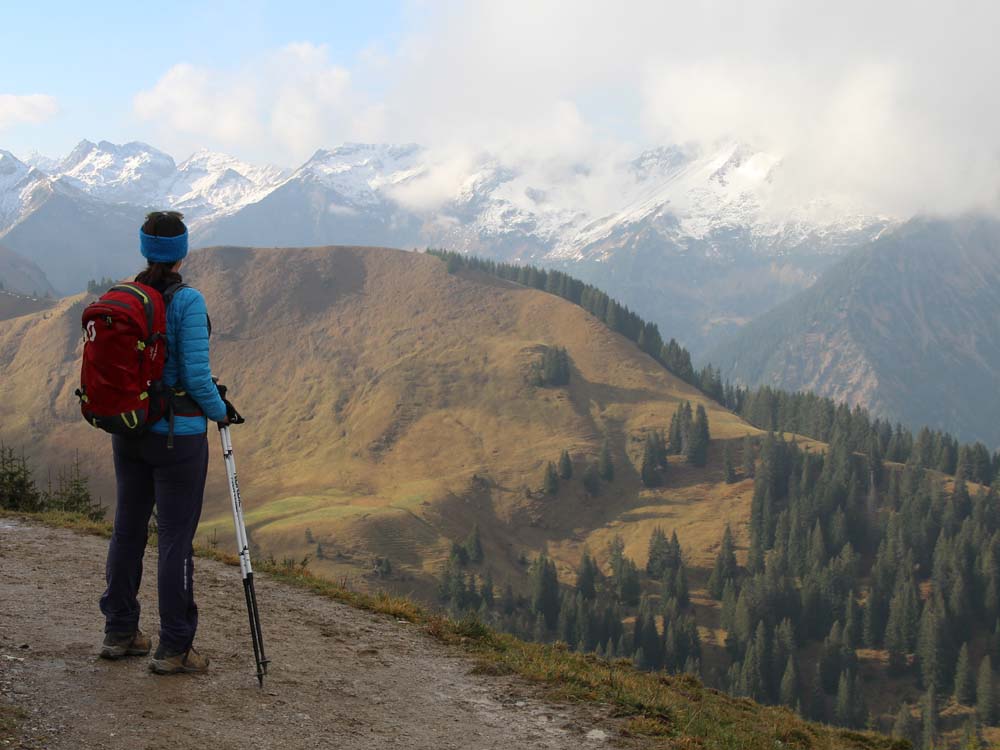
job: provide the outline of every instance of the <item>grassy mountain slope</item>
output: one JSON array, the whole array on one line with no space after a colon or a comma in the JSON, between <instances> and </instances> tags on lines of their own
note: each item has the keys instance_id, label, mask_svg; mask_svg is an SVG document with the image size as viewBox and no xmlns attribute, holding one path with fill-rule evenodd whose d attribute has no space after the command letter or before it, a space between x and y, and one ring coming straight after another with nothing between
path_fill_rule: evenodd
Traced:
<instances>
[{"instance_id":1,"label":"grassy mountain slope","mask_svg":"<svg viewBox=\"0 0 1000 750\"><path fill-rule=\"evenodd\" d=\"M844 259L820 278L816 285L746 326L731 342L718 347L705 358L722 367L723 377L754 385L767 383L787 390L808 389L840 400L867 405L874 413L915 426L926 425L956 433L963 440L981 440L994 449L1000 444L1000 415L995 408L984 408L1000 385L1000 223L990 219L970 218L953 221L922 219L912 221Z\"/></svg>"},{"instance_id":2,"label":"grassy mountain slope","mask_svg":"<svg viewBox=\"0 0 1000 750\"><path fill-rule=\"evenodd\" d=\"M324 544L327 559L314 562L320 572L341 576L369 568L373 555L387 556L415 587L440 568L454 539L461 541L477 521L482 529L487 557L497 579L524 577L519 557L548 548L568 579L585 545L601 556L615 533L624 536L628 553L641 561L653 526L676 529L696 566L709 563L724 521L745 520L752 483L722 484L720 439L737 439L757 431L676 378L626 340L577 307L557 297L478 274L449 275L437 258L392 250L337 247L299 250L210 249L193 254L185 268L185 278L207 294L214 326L214 365L250 421L233 432L253 540L278 557L316 552L308 537ZM0 400L0 437L46 462L68 462L77 450L105 498L111 497L109 441L78 419L73 395L78 373L78 322L84 299L64 299L53 312L0 322L0 375L13 397ZM672 464L665 488L643 489L637 473L645 430L665 428L681 399L706 405L713 438L707 470ZM231 524L221 465L213 463L202 534L228 544ZM531 386L528 374L546 346L565 346L573 369L568 389ZM607 433L617 471L615 480L591 498L579 480L585 462L595 458ZM540 493L543 468L565 448L574 457L575 475L553 498Z\"/></svg>"}]
</instances>

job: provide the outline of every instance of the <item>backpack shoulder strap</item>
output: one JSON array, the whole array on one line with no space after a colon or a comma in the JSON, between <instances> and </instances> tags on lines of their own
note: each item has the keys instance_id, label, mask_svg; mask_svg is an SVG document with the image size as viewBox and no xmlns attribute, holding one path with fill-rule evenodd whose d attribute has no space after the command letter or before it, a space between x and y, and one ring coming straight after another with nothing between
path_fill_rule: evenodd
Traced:
<instances>
[{"instance_id":1,"label":"backpack shoulder strap","mask_svg":"<svg viewBox=\"0 0 1000 750\"><path fill-rule=\"evenodd\" d=\"M182 282L177 282L169 286L163 291L162 295L165 305L169 305L177 292L184 288L188 287L188 285Z\"/></svg>"},{"instance_id":2,"label":"backpack shoulder strap","mask_svg":"<svg viewBox=\"0 0 1000 750\"><path fill-rule=\"evenodd\" d=\"M138 299L143 307L147 321L148 330L152 334L154 327L154 315L153 304L148 295L139 287L134 284L128 283L122 283L112 287L109 291L119 291L124 292Z\"/></svg>"}]
</instances>

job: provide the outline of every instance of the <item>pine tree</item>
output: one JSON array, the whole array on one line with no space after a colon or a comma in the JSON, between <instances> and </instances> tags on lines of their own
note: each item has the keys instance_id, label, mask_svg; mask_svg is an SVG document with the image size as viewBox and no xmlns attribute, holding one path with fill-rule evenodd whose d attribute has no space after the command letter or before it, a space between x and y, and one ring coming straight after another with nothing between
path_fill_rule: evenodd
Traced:
<instances>
[{"instance_id":1,"label":"pine tree","mask_svg":"<svg viewBox=\"0 0 1000 750\"><path fill-rule=\"evenodd\" d=\"M922 746L923 750L933 750L934 746L934 742L937 732L937 705L935 688L932 683L928 688L924 696L922 706Z\"/></svg>"},{"instance_id":2,"label":"pine tree","mask_svg":"<svg viewBox=\"0 0 1000 750\"><path fill-rule=\"evenodd\" d=\"M781 680L779 693L780 703L790 708L794 708L800 699L800 686L799 682L797 662L794 654L790 654L787 659L787 663Z\"/></svg>"},{"instance_id":3,"label":"pine tree","mask_svg":"<svg viewBox=\"0 0 1000 750\"><path fill-rule=\"evenodd\" d=\"M659 461L655 439L652 435L648 435L645 443L640 472L641 479L645 487L654 487L660 485Z\"/></svg>"},{"instance_id":4,"label":"pine tree","mask_svg":"<svg viewBox=\"0 0 1000 750\"><path fill-rule=\"evenodd\" d=\"M915 747L918 740L920 729L917 719L913 715L912 708L908 703L903 703L897 713L893 726L891 734L894 739L908 740Z\"/></svg>"},{"instance_id":5,"label":"pine tree","mask_svg":"<svg viewBox=\"0 0 1000 750\"><path fill-rule=\"evenodd\" d=\"M959 704L972 706L975 699L975 687L974 678L969 659L968 643L962 645L959 654L955 672L955 699Z\"/></svg>"},{"instance_id":6,"label":"pine tree","mask_svg":"<svg viewBox=\"0 0 1000 750\"><path fill-rule=\"evenodd\" d=\"M842 726L849 727L854 727L854 697L852 693L853 684L850 675L847 671L843 671L840 675L837 689L834 714L836 722Z\"/></svg>"},{"instance_id":7,"label":"pine tree","mask_svg":"<svg viewBox=\"0 0 1000 750\"><path fill-rule=\"evenodd\" d=\"M731 445L729 441L724 442L723 460L725 481L730 484L737 482L737 477L732 457Z\"/></svg>"},{"instance_id":8,"label":"pine tree","mask_svg":"<svg viewBox=\"0 0 1000 750\"><path fill-rule=\"evenodd\" d=\"M560 603L558 580L555 565L543 554L536 559L531 572L532 610L538 615L544 618L544 624L549 631L554 630L558 622Z\"/></svg>"},{"instance_id":9,"label":"pine tree","mask_svg":"<svg viewBox=\"0 0 1000 750\"><path fill-rule=\"evenodd\" d=\"M491 572L488 568L483 579L482 586L480 593L484 604L488 609L492 609L495 603L494 594L494 586Z\"/></svg>"},{"instance_id":10,"label":"pine tree","mask_svg":"<svg viewBox=\"0 0 1000 750\"><path fill-rule=\"evenodd\" d=\"M508 581L504 587L500 603L500 608L503 613L508 616L512 615L516 608L516 601L511 583Z\"/></svg>"},{"instance_id":11,"label":"pine tree","mask_svg":"<svg viewBox=\"0 0 1000 750\"><path fill-rule=\"evenodd\" d=\"M614 477L614 467L611 452L609 439L605 438L602 444L601 451L599 456L598 469L601 479L607 482L613 481Z\"/></svg>"},{"instance_id":12,"label":"pine tree","mask_svg":"<svg viewBox=\"0 0 1000 750\"><path fill-rule=\"evenodd\" d=\"M674 551L661 527L657 526L653 530L649 539L646 571L649 576L657 580L663 580L667 573L672 572L680 561L674 559Z\"/></svg>"},{"instance_id":13,"label":"pine tree","mask_svg":"<svg viewBox=\"0 0 1000 750\"><path fill-rule=\"evenodd\" d=\"M634 606L638 604L641 591L641 585L638 570L634 562L628 558L624 558L620 571L617 577L617 590L619 601L626 606Z\"/></svg>"},{"instance_id":14,"label":"pine tree","mask_svg":"<svg viewBox=\"0 0 1000 750\"><path fill-rule=\"evenodd\" d=\"M727 582L735 579L738 569L735 554L735 548L731 530L728 523L725 528L719 553L716 559L708 584L709 594L716 599L721 599Z\"/></svg>"},{"instance_id":15,"label":"pine tree","mask_svg":"<svg viewBox=\"0 0 1000 750\"><path fill-rule=\"evenodd\" d=\"M482 545L478 523L474 523L473 527L464 545L470 562L478 564L482 562L484 558L484 553Z\"/></svg>"},{"instance_id":16,"label":"pine tree","mask_svg":"<svg viewBox=\"0 0 1000 750\"><path fill-rule=\"evenodd\" d=\"M572 479L572 463L568 451L563 450L560 456L558 470L560 479L567 480Z\"/></svg>"},{"instance_id":17,"label":"pine tree","mask_svg":"<svg viewBox=\"0 0 1000 750\"><path fill-rule=\"evenodd\" d=\"M559 484L559 477L555 466L550 460L546 465L543 483L544 492L549 495L554 495L558 492Z\"/></svg>"},{"instance_id":18,"label":"pine tree","mask_svg":"<svg viewBox=\"0 0 1000 750\"><path fill-rule=\"evenodd\" d=\"M590 554L585 550L578 570L577 581L577 589L583 599L588 601L596 598L596 591L597 566Z\"/></svg>"},{"instance_id":19,"label":"pine tree","mask_svg":"<svg viewBox=\"0 0 1000 750\"><path fill-rule=\"evenodd\" d=\"M695 466L704 466L707 461L707 454L709 442L709 432L708 417L703 405L699 404L691 428L687 446L685 453L687 462Z\"/></svg>"},{"instance_id":20,"label":"pine tree","mask_svg":"<svg viewBox=\"0 0 1000 750\"><path fill-rule=\"evenodd\" d=\"M920 624L918 651L921 681L924 687L939 686L944 685L943 674L943 666L941 662L941 636L938 618L933 599L929 599L925 604Z\"/></svg>"},{"instance_id":21,"label":"pine tree","mask_svg":"<svg viewBox=\"0 0 1000 750\"><path fill-rule=\"evenodd\" d=\"M591 495L596 495L600 489L600 472L597 462L590 462L585 469L582 480L586 491Z\"/></svg>"},{"instance_id":22,"label":"pine tree","mask_svg":"<svg viewBox=\"0 0 1000 750\"><path fill-rule=\"evenodd\" d=\"M985 725L992 726L996 722L997 714L997 709L993 674L990 657L986 656L981 660L979 668L976 689L976 712L981 722Z\"/></svg>"},{"instance_id":23,"label":"pine tree","mask_svg":"<svg viewBox=\"0 0 1000 750\"><path fill-rule=\"evenodd\" d=\"M755 475L755 453L753 440L749 434L743 440L742 460L743 474L745 478L753 478Z\"/></svg>"}]
</instances>

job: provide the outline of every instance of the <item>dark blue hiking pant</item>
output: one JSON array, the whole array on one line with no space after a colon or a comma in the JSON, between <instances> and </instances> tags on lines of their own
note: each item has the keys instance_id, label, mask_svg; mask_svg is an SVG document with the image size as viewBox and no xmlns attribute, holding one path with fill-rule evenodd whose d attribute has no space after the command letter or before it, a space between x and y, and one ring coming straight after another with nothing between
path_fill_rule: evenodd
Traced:
<instances>
[{"instance_id":1,"label":"dark blue hiking pant","mask_svg":"<svg viewBox=\"0 0 1000 750\"><path fill-rule=\"evenodd\" d=\"M193 539L201 515L209 455L206 435L174 436L172 449L166 449L166 435L147 433L139 438L113 437L114 462L117 482L117 507L106 567L107 587L99 603L106 620L105 632L126 633L135 631L139 626L140 607L137 597L142 575L148 524L154 503L157 509L158 551L158 596L160 619L160 645L170 652L185 652L194 640L198 619L193 590Z\"/></svg>"}]
</instances>

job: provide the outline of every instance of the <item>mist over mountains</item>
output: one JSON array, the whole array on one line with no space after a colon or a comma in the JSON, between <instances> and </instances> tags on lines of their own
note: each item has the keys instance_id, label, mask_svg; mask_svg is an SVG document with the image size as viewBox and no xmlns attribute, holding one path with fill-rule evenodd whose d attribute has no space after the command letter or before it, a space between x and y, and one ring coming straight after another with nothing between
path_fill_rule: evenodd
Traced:
<instances>
[{"instance_id":1,"label":"mist over mountains","mask_svg":"<svg viewBox=\"0 0 1000 750\"><path fill-rule=\"evenodd\" d=\"M790 202L782 186L782 160L737 141L721 142L717 147L671 146L646 151L612 163L578 164L568 171L528 169L485 152L456 166L421 145L349 144L318 151L297 169L254 166L223 154L201 151L181 163L147 144L82 141L65 159L20 158L0 151L0 244L37 264L60 294L82 290L88 278L129 274L135 269L134 233L138 218L148 209L173 207L188 216L196 245L306 246L336 243L418 247L432 245L504 259L556 265L602 285L698 351L771 305L810 284L832 258L881 232L893 219L869 214L833 195L827 201Z\"/></svg>"}]
</instances>

